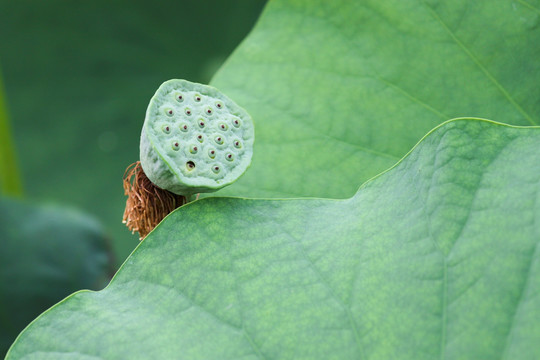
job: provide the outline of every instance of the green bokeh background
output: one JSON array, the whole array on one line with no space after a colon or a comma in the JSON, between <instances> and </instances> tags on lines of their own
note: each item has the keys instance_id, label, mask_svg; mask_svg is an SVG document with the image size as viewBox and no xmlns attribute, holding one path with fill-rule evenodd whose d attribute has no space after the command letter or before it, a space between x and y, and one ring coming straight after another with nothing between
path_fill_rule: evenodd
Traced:
<instances>
[{"instance_id":1,"label":"green bokeh background","mask_svg":"<svg viewBox=\"0 0 540 360\"><path fill-rule=\"evenodd\" d=\"M22 174L25 198L38 202L54 202L77 207L101 220L113 243L118 266L138 243L137 235L132 235L121 222L125 201L121 180L126 166L138 159L140 131L149 99L163 81L173 78L182 78L207 84L216 70L252 28L265 3L261 0L166 1L156 2L145 1L13 1L1 0L0 5L0 61L15 144Z\"/></svg>"}]
</instances>

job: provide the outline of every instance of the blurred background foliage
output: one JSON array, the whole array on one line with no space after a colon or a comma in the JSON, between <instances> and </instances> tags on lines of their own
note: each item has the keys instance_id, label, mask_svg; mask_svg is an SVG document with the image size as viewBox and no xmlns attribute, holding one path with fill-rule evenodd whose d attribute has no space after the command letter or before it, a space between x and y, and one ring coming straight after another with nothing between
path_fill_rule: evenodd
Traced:
<instances>
[{"instance_id":1,"label":"blurred background foliage","mask_svg":"<svg viewBox=\"0 0 540 360\"><path fill-rule=\"evenodd\" d=\"M254 24L264 5L265 0L191 1L76 1L0 0L0 63L3 72L5 92L25 196L33 202L55 202L78 208L98 218L112 241L117 267L138 243L137 235L132 235L121 222L125 201L121 179L126 167L138 159L140 131L148 102L160 84L167 79L182 78L207 84L214 72L247 34Z\"/></svg>"},{"instance_id":2,"label":"blurred background foliage","mask_svg":"<svg viewBox=\"0 0 540 360\"><path fill-rule=\"evenodd\" d=\"M43 205L32 202L4 198L0 198L0 357L1 359L20 331L42 312L63 298L80 289L101 289L108 283L114 271L108 239L101 226L95 219L73 208L55 205Z\"/></svg>"},{"instance_id":3,"label":"blurred background foliage","mask_svg":"<svg viewBox=\"0 0 540 360\"><path fill-rule=\"evenodd\" d=\"M5 102L5 99L1 69L0 70L0 195L4 194L14 197L20 197L22 194L22 183L20 177L20 172L18 168L17 159L14 148L7 111L7 106Z\"/></svg>"}]
</instances>

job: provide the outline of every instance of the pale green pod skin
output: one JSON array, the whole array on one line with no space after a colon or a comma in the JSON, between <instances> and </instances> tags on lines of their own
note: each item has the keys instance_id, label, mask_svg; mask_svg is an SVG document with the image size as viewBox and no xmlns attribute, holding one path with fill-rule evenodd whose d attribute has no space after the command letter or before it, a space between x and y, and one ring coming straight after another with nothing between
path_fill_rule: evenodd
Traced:
<instances>
[{"instance_id":1,"label":"pale green pod skin","mask_svg":"<svg viewBox=\"0 0 540 360\"><path fill-rule=\"evenodd\" d=\"M147 177L157 186L177 194L187 196L202 192L213 192L236 181L250 165L253 152L254 134L254 126L250 115L230 99L213 87L182 80L173 79L163 83L156 92L149 104L141 135L140 150L140 163Z\"/></svg>"}]
</instances>

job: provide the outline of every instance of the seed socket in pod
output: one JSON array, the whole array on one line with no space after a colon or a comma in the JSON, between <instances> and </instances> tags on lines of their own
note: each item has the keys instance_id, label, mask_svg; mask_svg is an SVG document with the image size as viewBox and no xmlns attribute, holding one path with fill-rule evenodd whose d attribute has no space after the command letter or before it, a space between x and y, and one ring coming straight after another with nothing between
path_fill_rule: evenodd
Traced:
<instances>
[{"instance_id":1,"label":"seed socket in pod","mask_svg":"<svg viewBox=\"0 0 540 360\"><path fill-rule=\"evenodd\" d=\"M176 194L187 196L202 192L213 192L236 181L250 165L253 151L254 133L253 121L248 113L229 98L213 87L181 80L174 79L163 83L150 101L142 131L140 146L140 163L147 177L157 186ZM203 141L210 138L214 141Z\"/></svg>"}]
</instances>

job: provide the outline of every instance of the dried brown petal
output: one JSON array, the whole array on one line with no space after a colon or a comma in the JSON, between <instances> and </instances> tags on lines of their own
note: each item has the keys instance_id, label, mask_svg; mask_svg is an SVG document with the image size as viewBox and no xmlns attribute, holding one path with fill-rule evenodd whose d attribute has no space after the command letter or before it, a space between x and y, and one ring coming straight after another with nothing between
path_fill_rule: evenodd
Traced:
<instances>
[{"instance_id":1,"label":"dried brown petal","mask_svg":"<svg viewBox=\"0 0 540 360\"><path fill-rule=\"evenodd\" d=\"M129 165L124 174L123 181L124 192L128 197L123 217L123 221L132 232L139 231L140 240L144 239L149 232L167 215L175 209L187 203L186 197L169 192L154 185L145 174L141 166L139 161Z\"/></svg>"}]
</instances>

